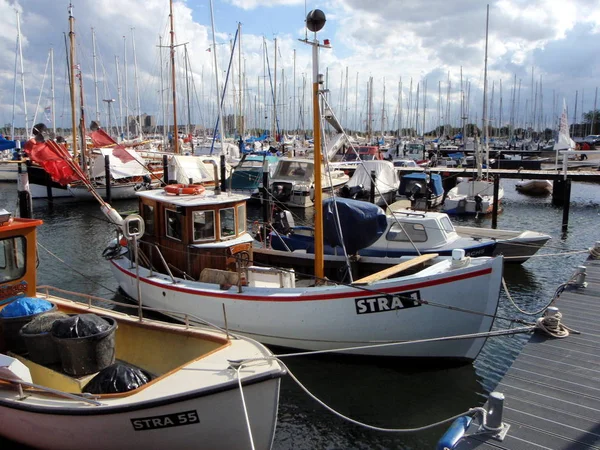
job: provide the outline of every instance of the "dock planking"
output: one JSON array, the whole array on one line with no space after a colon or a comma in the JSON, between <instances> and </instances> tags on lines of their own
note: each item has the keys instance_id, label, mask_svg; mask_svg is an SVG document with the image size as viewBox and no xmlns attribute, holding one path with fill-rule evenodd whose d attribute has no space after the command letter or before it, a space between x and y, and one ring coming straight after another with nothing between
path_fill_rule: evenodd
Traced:
<instances>
[{"instance_id":1,"label":"dock planking","mask_svg":"<svg viewBox=\"0 0 600 450\"><path fill-rule=\"evenodd\" d=\"M505 394L503 422L511 426L503 442L486 435L476 435L465 438L456 445L457 450L477 449L482 450L524 450L535 449L572 450L600 449L600 260L589 259L585 262L587 287L565 290L554 304L562 313L562 323L580 332L561 340L534 333L494 391ZM471 426L467 434L476 432L476 426Z\"/></svg>"},{"instance_id":2,"label":"dock planking","mask_svg":"<svg viewBox=\"0 0 600 450\"><path fill-rule=\"evenodd\" d=\"M551 180L564 179L564 172L555 170L529 170L507 169L483 169L485 175L496 175L501 178L512 179L535 179L542 180L546 179ZM404 173L421 172L426 170L432 173L443 173L455 176L472 177L476 176L476 169L472 168L436 167L429 168L413 167L395 167L399 173ZM596 182L600 181L600 171L596 169L590 170L577 170L569 169L567 172L567 179L574 181L581 181Z\"/></svg>"}]
</instances>

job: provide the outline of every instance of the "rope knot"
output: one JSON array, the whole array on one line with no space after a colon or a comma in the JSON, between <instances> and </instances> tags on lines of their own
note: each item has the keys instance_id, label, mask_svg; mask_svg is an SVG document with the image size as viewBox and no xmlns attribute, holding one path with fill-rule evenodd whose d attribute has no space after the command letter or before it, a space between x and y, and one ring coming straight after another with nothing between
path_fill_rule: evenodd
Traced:
<instances>
[{"instance_id":1,"label":"rope knot","mask_svg":"<svg viewBox=\"0 0 600 450\"><path fill-rule=\"evenodd\" d=\"M559 338L564 338L569 336L569 330L566 326L561 323L562 313L559 312L549 313L546 311L545 315L537 319L536 324L536 328L542 331L552 337Z\"/></svg>"}]
</instances>

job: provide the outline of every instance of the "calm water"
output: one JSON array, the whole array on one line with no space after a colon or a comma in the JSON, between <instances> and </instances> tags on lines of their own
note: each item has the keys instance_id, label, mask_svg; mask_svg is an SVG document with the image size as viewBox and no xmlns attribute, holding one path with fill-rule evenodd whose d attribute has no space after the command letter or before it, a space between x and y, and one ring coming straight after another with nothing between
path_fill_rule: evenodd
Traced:
<instances>
[{"instance_id":1,"label":"calm water","mask_svg":"<svg viewBox=\"0 0 600 450\"><path fill-rule=\"evenodd\" d=\"M345 415L378 426L399 428L420 426L440 420L484 403L487 394L493 389L521 348L526 337L519 336L489 339L475 364L455 367L416 366L412 363L332 357L295 358L286 361L292 371L318 397ZM34 216L46 222L39 230L40 256L38 283L110 298L116 295L117 286L101 253L114 234L96 204L86 204L57 199L52 207L42 200L34 200ZM282 385L275 449L432 449L446 427L441 427L428 432L406 435L373 432L347 423L329 413L298 388L290 378L285 378ZM504 210L499 217L498 228L535 230L550 234L552 238L541 253L547 254L580 250L590 247L600 238L598 224L600 209L600 185L573 183L569 233L561 234L562 210L551 205L550 198L532 198L516 193L513 180L502 180L505 191ZM506 267L505 277L513 298L524 309L533 310L547 302L560 282L566 281L587 256L577 255L533 258L524 265ZM16 184L0 184L0 208L16 211ZM498 315L509 318L522 317L509 304L503 294ZM463 219L456 222L490 228L492 219ZM137 210L137 201L127 201L114 204L119 211ZM505 328L510 324L506 321L496 319L495 328ZM256 210L253 217L261 217Z\"/></svg>"}]
</instances>

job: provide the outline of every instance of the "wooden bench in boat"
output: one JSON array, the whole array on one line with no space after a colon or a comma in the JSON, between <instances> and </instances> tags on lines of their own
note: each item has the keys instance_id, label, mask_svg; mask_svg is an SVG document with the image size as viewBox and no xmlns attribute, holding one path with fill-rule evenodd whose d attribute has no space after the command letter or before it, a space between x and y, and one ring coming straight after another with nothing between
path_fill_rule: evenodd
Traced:
<instances>
[{"instance_id":1,"label":"wooden bench in boat","mask_svg":"<svg viewBox=\"0 0 600 450\"><path fill-rule=\"evenodd\" d=\"M432 253L418 256L414 258L385 269L355 281L353 284L371 284L377 281L384 279L408 269L426 262L439 256L437 253Z\"/></svg>"}]
</instances>

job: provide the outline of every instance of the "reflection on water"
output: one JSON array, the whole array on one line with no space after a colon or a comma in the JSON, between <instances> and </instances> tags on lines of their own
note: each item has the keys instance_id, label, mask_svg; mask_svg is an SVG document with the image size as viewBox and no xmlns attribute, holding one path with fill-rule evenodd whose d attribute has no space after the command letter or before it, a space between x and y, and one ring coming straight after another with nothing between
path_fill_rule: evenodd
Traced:
<instances>
[{"instance_id":1,"label":"reflection on water","mask_svg":"<svg viewBox=\"0 0 600 450\"><path fill-rule=\"evenodd\" d=\"M417 366L410 361L362 360L353 358L313 357L291 358L285 361L302 382L321 399L342 413L371 424L386 427L414 427L437 421L483 403L486 394L494 388L513 360L528 337L520 335L513 337L489 338L475 364L456 367L435 366L431 367ZM112 298L116 295L117 286L101 253L115 234L95 203L78 203L71 200L56 199L51 207L44 201L34 201L34 215L46 223L39 230L39 284L49 284L66 289ZM354 448L358 449L385 448L411 449L431 448L445 430L444 426L424 433L401 435L369 431L336 418L304 393L291 379L285 378L282 384L279 421L274 445L276 449ZM600 239L597 226L600 209L600 185L573 183L569 232L561 234L562 209L552 206L550 198L527 197L514 191L514 180L502 180L505 191L504 210L498 217L498 227L508 229L529 229L547 233L553 237L540 254L551 254L584 250ZM572 254L567 256L531 258L525 265L506 266L504 274L511 297L524 310L535 310L550 300L558 284L569 279L575 268L585 260L585 254ZM0 206L12 211L16 210L15 184L0 184ZM528 319L512 307L506 295L502 292L498 317ZM452 219L457 223L476 226L491 227L491 218ZM114 203L119 212L137 210L136 200ZM260 206L249 207L248 220L261 220ZM312 221L313 210L296 211L302 221ZM510 321L498 319L494 322L496 329L510 327Z\"/></svg>"}]
</instances>

